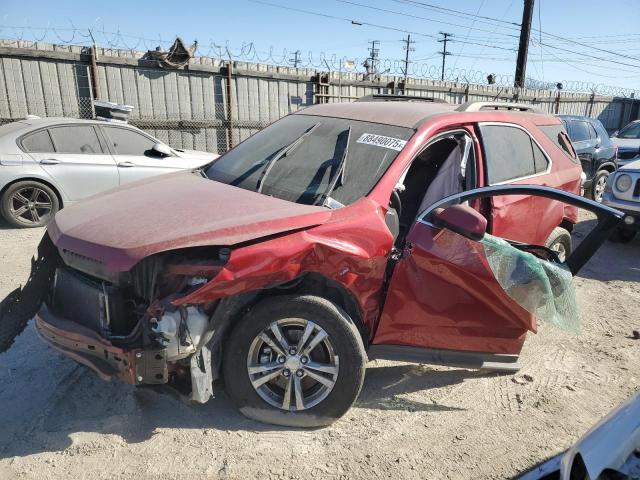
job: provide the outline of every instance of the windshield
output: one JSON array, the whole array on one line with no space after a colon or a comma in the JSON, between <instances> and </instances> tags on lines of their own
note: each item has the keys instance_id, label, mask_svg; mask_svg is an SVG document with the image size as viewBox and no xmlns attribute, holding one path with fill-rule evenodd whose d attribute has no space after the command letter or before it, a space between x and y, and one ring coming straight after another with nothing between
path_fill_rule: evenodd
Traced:
<instances>
[{"instance_id":1,"label":"windshield","mask_svg":"<svg viewBox=\"0 0 640 480\"><path fill-rule=\"evenodd\" d=\"M254 135L221 157L208 167L205 173L210 179L298 203L322 205L328 197L344 205L350 204L369 193L402 149L415 130L407 128L344 119L296 114L286 117Z\"/></svg>"},{"instance_id":2,"label":"windshield","mask_svg":"<svg viewBox=\"0 0 640 480\"><path fill-rule=\"evenodd\" d=\"M628 125L620 131L617 135L618 138L625 139L640 139L640 122L636 123L632 123Z\"/></svg>"}]
</instances>

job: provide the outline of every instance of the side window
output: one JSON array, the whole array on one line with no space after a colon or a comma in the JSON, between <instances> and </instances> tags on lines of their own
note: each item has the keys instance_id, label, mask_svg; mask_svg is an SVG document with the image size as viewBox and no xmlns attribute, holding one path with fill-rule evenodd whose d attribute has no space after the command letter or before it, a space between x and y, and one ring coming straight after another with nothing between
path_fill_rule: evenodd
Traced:
<instances>
[{"instance_id":1,"label":"side window","mask_svg":"<svg viewBox=\"0 0 640 480\"><path fill-rule=\"evenodd\" d=\"M75 126L66 126L51 128L50 131L57 153L83 154L99 154L104 153L95 130L92 126L81 125Z\"/></svg>"},{"instance_id":2,"label":"side window","mask_svg":"<svg viewBox=\"0 0 640 480\"><path fill-rule=\"evenodd\" d=\"M494 184L528 176L536 173L536 161L534 155L533 143L529 135L519 128L499 125L479 125L483 146L489 184ZM544 154L538 161L542 170L546 170L546 166L542 169Z\"/></svg>"},{"instance_id":3,"label":"side window","mask_svg":"<svg viewBox=\"0 0 640 480\"><path fill-rule=\"evenodd\" d=\"M593 125L590 123L587 124L589 129L590 137L592 140L596 140L598 138L598 134L595 129Z\"/></svg>"},{"instance_id":4,"label":"side window","mask_svg":"<svg viewBox=\"0 0 640 480\"><path fill-rule=\"evenodd\" d=\"M55 149L48 131L46 130L42 130L25 136L20 143L24 151L32 153L46 153L55 152Z\"/></svg>"},{"instance_id":5,"label":"side window","mask_svg":"<svg viewBox=\"0 0 640 480\"><path fill-rule=\"evenodd\" d=\"M590 138L588 127L587 123L582 121L574 121L568 121L569 131L569 136L573 142L579 142L591 139Z\"/></svg>"},{"instance_id":6,"label":"side window","mask_svg":"<svg viewBox=\"0 0 640 480\"><path fill-rule=\"evenodd\" d=\"M558 125L553 125L539 126L538 128L559 148L575 163L578 163L577 155L568 136L561 125L557 124Z\"/></svg>"},{"instance_id":7,"label":"side window","mask_svg":"<svg viewBox=\"0 0 640 480\"><path fill-rule=\"evenodd\" d=\"M140 156L149 155L155 142L144 135L131 129L114 127L103 127L107 133L115 153L119 155L133 155Z\"/></svg>"},{"instance_id":8,"label":"side window","mask_svg":"<svg viewBox=\"0 0 640 480\"><path fill-rule=\"evenodd\" d=\"M547 158L544 153L535 141L531 141L533 151L535 170L536 173L541 173L546 171L549 165L549 162Z\"/></svg>"}]
</instances>

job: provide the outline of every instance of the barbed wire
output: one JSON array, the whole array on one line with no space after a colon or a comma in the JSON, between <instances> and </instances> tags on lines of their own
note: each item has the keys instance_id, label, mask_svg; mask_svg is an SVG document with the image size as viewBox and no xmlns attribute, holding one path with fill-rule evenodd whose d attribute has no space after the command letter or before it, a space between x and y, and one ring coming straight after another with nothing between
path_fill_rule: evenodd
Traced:
<instances>
[{"instance_id":1,"label":"barbed wire","mask_svg":"<svg viewBox=\"0 0 640 480\"><path fill-rule=\"evenodd\" d=\"M377 68L374 72L365 64L366 58L349 57L332 53L309 51L302 55L298 49L276 48L272 46L267 50L259 50L253 42L244 42L239 46L232 46L229 42L217 43L211 38L208 44L199 43L195 55L226 61L257 63L324 71L362 74L368 78L383 76L405 76L405 63L403 59L383 58L377 59ZM91 28L77 28L70 19L68 27L54 27L49 24L44 27L33 27L29 25L0 25L0 38L18 42L42 42L47 41L64 45L87 46L95 42L96 46L116 50L126 50L136 55L141 47L148 51L157 48L168 49L174 40L164 40L161 35L155 38L125 34L117 27L115 32L106 30L103 20L98 17ZM513 87L514 75L464 68L445 68L443 77L441 66L430 63L417 61L408 63L407 76L411 78L439 81L444 77L444 81L474 85L488 85L490 75L493 84L500 87ZM593 82L574 80L560 80L552 82L541 81L533 78L526 78L525 88L539 90L557 90L559 86L566 92L592 93L602 95L640 98L640 90L614 86ZM291 58L295 54L295 61Z\"/></svg>"}]
</instances>

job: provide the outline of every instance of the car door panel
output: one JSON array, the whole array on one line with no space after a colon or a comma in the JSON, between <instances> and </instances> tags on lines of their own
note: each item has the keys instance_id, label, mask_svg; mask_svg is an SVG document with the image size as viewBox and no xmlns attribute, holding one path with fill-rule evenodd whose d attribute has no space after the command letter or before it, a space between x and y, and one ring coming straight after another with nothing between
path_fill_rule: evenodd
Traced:
<instances>
[{"instance_id":1,"label":"car door panel","mask_svg":"<svg viewBox=\"0 0 640 480\"><path fill-rule=\"evenodd\" d=\"M486 261L481 244L453 232L417 222L407 237L410 253L396 266L374 344L397 344L429 348L492 352L497 353L519 353L528 330L535 331L535 321L532 315L504 294ZM424 327L428 318L428 328Z\"/></svg>"},{"instance_id":2,"label":"car door panel","mask_svg":"<svg viewBox=\"0 0 640 480\"><path fill-rule=\"evenodd\" d=\"M507 195L531 195L584 208L597 214L598 220L596 227L586 236L564 264L574 276L605 240L622 219L623 213L572 194L547 187L505 185L475 189L441 200L422 213L409 232L402 257L395 266L388 288L385 303L373 341L373 345L401 345L433 349L444 349L501 354L518 354L528 331L536 332L537 322L533 314L513 299L499 283L488 261L483 244L447 229L436 226L430 221L431 212L452 204ZM520 223L528 223L530 218L520 218ZM528 288L526 281L521 288Z\"/></svg>"},{"instance_id":3,"label":"car door panel","mask_svg":"<svg viewBox=\"0 0 640 480\"><path fill-rule=\"evenodd\" d=\"M185 161L179 157L175 156L162 157L154 152L152 148L157 141L139 131L123 126L104 126L103 131L118 168L120 184L124 184L135 181L185 168Z\"/></svg>"},{"instance_id":4,"label":"car door panel","mask_svg":"<svg viewBox=\"0 0 640 480\"><path fill-rule=\"evenodd\" d=\"M64 125L52 127L48 129L54 144L55 152L44 152L30 153L31 157L36 161L47 175L51 176L64 191L69 200L73 202L118 186L118 175L116 166L110 154L103 151L94 127L90 125Z\"/></svg>"}]
</instances>

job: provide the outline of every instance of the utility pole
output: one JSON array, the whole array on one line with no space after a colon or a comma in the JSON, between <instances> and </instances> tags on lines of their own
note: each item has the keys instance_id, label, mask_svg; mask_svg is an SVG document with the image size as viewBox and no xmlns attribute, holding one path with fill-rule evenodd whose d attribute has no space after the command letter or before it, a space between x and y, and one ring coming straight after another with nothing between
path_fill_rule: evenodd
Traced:
<instances>
[{"instance_id":1,"label":"utility pole","mask_svg":"<svg viewBox=\"0 0 640 480\"><path fill-rule=\"evenodd\" d=\"M404 65L404 74L403 93L406 94L406 90L407 78L408 74L409 58L410 52L416 51L414 50L416 49L410 46L416 42L410 39L412 35L408 34L406 39L402 40L405 42L405 46L403 47L406 51Z\"/></svg>"},{"instance_id":2,"label":"utility pole","mask_svg":"<svg viewBox=\"0 0 640 480\"><path fill-rule=\"evenodd\" d=\"M378 61L379 50L377 46L380 42L377 40L373 40L369 49L369 56L362 65L365 67L366 73L365 80L369 80L371 76L374 76L378 74Z\"/></svg>"},{"instance_id":3,"label":"utility pole","mask_svg":"<svg viewBox=\"0 0 640 480\"><path fill-rule=\"evenodd\" d=\"M518 88L524 88L525 84L526 66L527 62L528 48L530 37L531 26L534 8L534 0L524 0L524 5L518 53L515 75L514 86Z\"/></svg>"},{"instance_id":4,"label":"utility pole","mask_svg":"<svg viewBox=\"0 0 640 480\"><path fill-rule=\"evenodd\" d=\"M442 65L441 80L444 81L445 75L445 71L446 57L452 54L447 51L447 42L449 41L449 37L453 37L453 34L442 31L438 33L444 38L439 39L438 42L443 44L443 50L437 53L442 54Z\"/></svg>"},{"instance_id":5,"label":"utility pole","mask_svg":"<svg viewBox=\"0 0 640 480\"><path fill-rule=\"evenodd\" d=\"M290 59L289 60L290 63L293 63L293 65L296 69L298 67L301 62L300 58L301 52L300 50L296 50L293 54L294 54L294 58Z\"/></svg>"}]
</instances>

